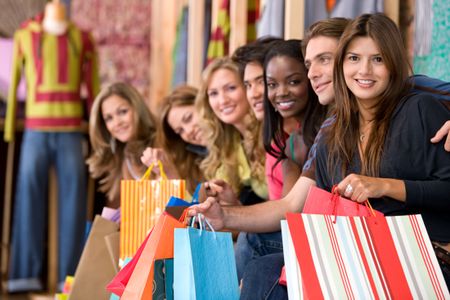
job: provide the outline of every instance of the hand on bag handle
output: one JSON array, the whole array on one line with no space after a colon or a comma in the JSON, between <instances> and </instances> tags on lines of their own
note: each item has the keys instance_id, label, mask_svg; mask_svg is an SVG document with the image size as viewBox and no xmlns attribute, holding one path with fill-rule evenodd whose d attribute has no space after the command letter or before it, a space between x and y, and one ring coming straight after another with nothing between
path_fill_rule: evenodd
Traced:
<instances>
[{"instance_id":1,"label":"hand on bag handle","mask_svg":"<svg viewBox=\"0 0 450 300\"><path fill-rule=\"evenodd\" d=\"M195 227L195 224L198 223L199 227L199 234L200 236L203 230L207 230L207 227L211 228L210 229L214 234L214 238L216 237L214 228L213 227L207 219L200 213L196 215L198 216L194 216L191 218L190 227Z\"/></svg>"},{"instance_id":2,"label":"hand on bag handle","mask_svg":"<svg viewBox=\"0 0 450 300\"><path fill-rule=\"evenodd\" d=\"M159 160L155 163L150 164L143 176L139 179L142 180L146 180L150 178L150 175L154 167L158 166L160 174L161 179L163 180L167 180L167 176L165 172L161 161Z\"/></svg>"},{"instance_id":3,"label":"hand on bag handle","mask_svg":"<svg viewBox=\"0 0 450 300\"><path fill-rule=\"evenodd\" d=\"M331 200L333 201L333 212L334 218L333 222L334 224L336 223L337 213L337 204L341 196L339 195L338 191L338 187L337 185L333 185L332 190L331 192L332 196ZM371 216L376 217L376 215L371 205L369 200L368 199L362 203L366 206L366 207L369 213L369 217L371 214ZM347 198L345 199L347 199L354 202L357 207L358 211L359 209L359 203Z\"/></svg>"}]
</instances>

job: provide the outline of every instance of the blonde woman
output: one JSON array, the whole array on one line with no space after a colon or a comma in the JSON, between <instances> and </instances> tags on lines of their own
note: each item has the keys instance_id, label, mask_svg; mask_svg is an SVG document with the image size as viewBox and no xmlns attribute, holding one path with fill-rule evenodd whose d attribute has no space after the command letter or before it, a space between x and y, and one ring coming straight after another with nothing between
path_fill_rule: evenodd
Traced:
<instances>
[{"instance_id":1,"label":"blonde woman","mask_svg":"<svg viewBox=\"0 0 450 300\"><path fill-rule=\"evenodd\" d=\"M201 167L207 180L217 178L224 181L213 180L206 184L224 186L223 181L227 182L238 195L239 201L234 197L229 198L229 194L222 190L221 204L226 205L240 203L246 205L255 203L261 199L267 200L267 186L265 178L265 151L262 144L260 130L261 123L254 116L247 101L245 88L238 69L237 65L228 58L221 58L210 63L203 73L203 80L196 101L196 105L201 117L201 123L205 129L205 134L209 153L201 163ZM256 252L255 247L274 247L278 250L282 248L280 235L271 233L258 235L240 232L235 249L238 278L240 280L247 264Z\"/></svg>"},{"instance_id":2,"label":"blonde woman","mask_svg":"<svg viewBox=\"0 0 450 300\"><path fill-rule=\"evenodd\" d=\"M100 179L100 191L106 193L108 201L107 206L116 207L120 206L120 179L139 179L143 174L146 167L139 160L140 156L146 147L153 146L154 142L156 129L155 122L142 97L137 90L130 85L122 82L116 82L103 89L96 98L93 104L89 122L89 132L92 148L92 152L87 161L92 178Z\"/></svg>"},{"instance_id":3,"label":"blonde woman","mask_svg":"<svg viewBox=\"0 0 450 300\"><path fill-rule=\"evenodd\" d=\"M219 58L210 63L203 73L202 83L196 99L196 107L200 115L200 123L203 127L208 154L200 164L206 179L221 179L228 183L236 194L240 194L246 187L251 189L258 198L267 199L267 187L265 179L265 172L264 161L265 153L263 148L259 129L261 125L250 110L249 104L246 98L245 88L239 73L238 66L228 58ZM260 200L255 197L244 197L239 198L244 205Z\"/></svg>"}]
</instances>

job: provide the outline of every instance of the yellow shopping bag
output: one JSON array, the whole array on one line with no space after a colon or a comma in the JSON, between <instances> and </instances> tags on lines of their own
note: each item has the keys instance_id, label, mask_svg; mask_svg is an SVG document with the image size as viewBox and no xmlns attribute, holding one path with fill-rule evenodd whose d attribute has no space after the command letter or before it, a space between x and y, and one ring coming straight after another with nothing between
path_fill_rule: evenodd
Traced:
<instances>
[{"instance_id":1,"label":"yellow shopping bag","mask_svg":"<svg viewBox=\"0 0 450 300\"><path fill-rule=\"evenodd\" d=\"M120 258L122 262L127 257L132 257L136 251L155 224L159 217L164 211L165 207L171 196L185 199L185 180L168 180L164 172L161 162L158 163L162 180L149 180L150 173L154 165L149 167L143 177L139 180L121 180L121 187L120 197L121 205L121 219L120 242Z\"/></svg>"}]
</instances>

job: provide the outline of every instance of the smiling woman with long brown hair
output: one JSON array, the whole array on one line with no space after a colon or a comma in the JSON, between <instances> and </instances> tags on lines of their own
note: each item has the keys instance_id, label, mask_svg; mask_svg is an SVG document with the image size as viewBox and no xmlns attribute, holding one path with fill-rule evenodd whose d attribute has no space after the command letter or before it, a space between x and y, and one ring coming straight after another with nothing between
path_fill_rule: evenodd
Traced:
<instances>
[{"instance_id":1,"label":"smiling woman with long brown hair","mask_svg":"<svg viewBox=\"0 0 450 300\"><path fill-rule=\"evenodd\" d=\"M334 184L338 184L338 191L344 196L360 202L370 199L373 207L387 215L421 214L430 237L435 242L450 243L450 207L447 202L450 192L450 155L444 150L443 141L437 144L430 143L430 139L436 132L450 117L450 112L439 100L430 94L419 94L412 92L408 78L410 70L406 53L399 30L393 21L383 14L365 14L355 19L346 29L340 41L335 61L334 78L336 109L336 119L326 132L318 147L316 176L318 186L330 190ZM442 269L448 284L450 277L448 265Z\"/></svg>"},{"instance_id":2,"label":"smiling woman with long brown hair","mask_svg":"<svg viewBox=\"0 0 450 300\"><path fill-rule=\"evenodd\" d=\"M120 179L139 179L145 171L145 166L140 162L139 157L147 146L152 146L154 142L156 129L155 122L142 97L137 90L130 85L122 82L118 82L105 87L96 98L92 107L89 123L89 134L92 147L92 152L87 161L92 178L100 178L100 191L106 193L108 199L107 206L116 207L120 206Z\"/></svg>"}]
</instances>

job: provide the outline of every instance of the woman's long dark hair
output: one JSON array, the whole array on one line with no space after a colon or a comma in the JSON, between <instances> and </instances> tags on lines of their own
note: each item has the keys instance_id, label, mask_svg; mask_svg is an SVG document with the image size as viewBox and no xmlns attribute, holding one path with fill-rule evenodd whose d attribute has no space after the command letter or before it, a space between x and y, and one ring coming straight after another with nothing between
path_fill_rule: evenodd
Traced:
<instances>
[{"instance_id":1,"label":"woman's long dark hair","mask_svg":"<svg viewBox=\"0 0 450 300\"><path fill-rule=\"evenodd\" d=\"M267 53L264 62L264 81L265 85L264 100L264 112L263 139L264 147L267 153L277 158L277 163L286 158L285 151L287 137L283 127L283 117L277 112L269 101L267 85L267 76L266 72L268 64L272 58L279 56L284 56L292 58L304 65L304 58L301 49L301 40L288 40L286 41L274 42L270 49ZM314 139L327 113L327 109L319 103L318 99L308 79L308 101L304 112L304 116L301 122L301 126L303 133L303 139L308 151L314 142Z\"/></svg>"}]
</instances>

